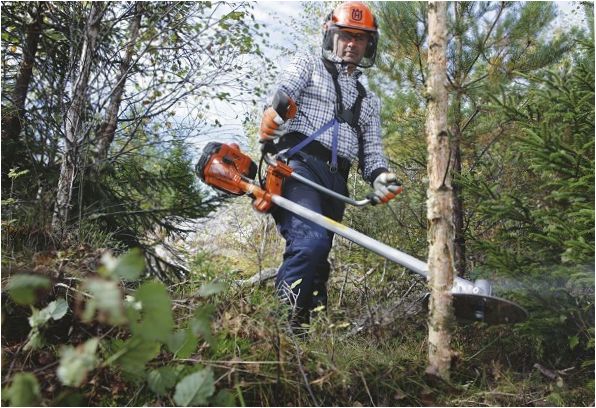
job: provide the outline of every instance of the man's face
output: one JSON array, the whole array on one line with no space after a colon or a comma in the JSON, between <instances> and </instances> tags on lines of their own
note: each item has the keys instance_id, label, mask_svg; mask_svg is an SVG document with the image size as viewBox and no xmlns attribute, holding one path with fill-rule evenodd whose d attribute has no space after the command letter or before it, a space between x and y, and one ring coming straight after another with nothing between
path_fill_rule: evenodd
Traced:
<instances>
[{"instance_id":1,"label":"man's face","mask_svg":"<svg viewBox=\"0 0 596 408\"><path fill-rule=\"evenodd\" d=\"M363 31L347 29L340 29L336 35L335 50L336 55L341 58L347 63L357 65L361 61L364 56L369 39L369 34Z\"/></svg>"}]
</instances>

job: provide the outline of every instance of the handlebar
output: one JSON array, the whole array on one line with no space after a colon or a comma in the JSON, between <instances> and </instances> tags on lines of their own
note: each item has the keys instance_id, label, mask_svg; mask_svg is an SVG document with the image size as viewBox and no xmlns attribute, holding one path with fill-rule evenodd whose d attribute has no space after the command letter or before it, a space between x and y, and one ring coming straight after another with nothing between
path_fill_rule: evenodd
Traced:
<instances>
[{"instance_id":1,"label":"handlebar","mask_svg":"<svg viewBox=\"0 0 596 408\"><path fill-rule=\"evenodd\" d=\"M363 199L359 200L355 200L349 197L347 197L327 188L320 185L294 172L289 175L296 180L313 188L323 193L332 197L340 200L348 204L358 207L362 207L373 203L370 195ZM274 156L269 153L265 152L263 157L266 163L271 166L277 166L277 161Z\"/></svg>"}]
</instances>

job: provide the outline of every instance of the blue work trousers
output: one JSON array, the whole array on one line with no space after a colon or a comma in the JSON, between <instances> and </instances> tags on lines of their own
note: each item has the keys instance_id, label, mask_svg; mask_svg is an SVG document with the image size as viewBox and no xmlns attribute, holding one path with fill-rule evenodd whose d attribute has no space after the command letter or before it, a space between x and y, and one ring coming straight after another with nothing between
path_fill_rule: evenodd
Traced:
<instances>
[{"instance_id":1,"label":"blue work trousers","mask_svg":"<svg viewBox=\"0 0 596 408\"><path fill-rule=\"evenodd\" d=\"M289 303L293 309L291 320L294 326L309 322L311 310L321 305L327 306L327 282L329 277L330 267L328 256L331 249L334 234L327 230L288 211L277 207L272 214L277 224L278 230L286 242L283 262L277 274L275 286L282 301ZM291 178L285 178L282 195L289 200L341 223L345 207L344 203ZM346 182L347 171L332 172L327 163L300 152L301 160L290 160L290 165L297 174L344 195L348 194ZM299 284L293 285L297 280L301 280Z\"/></svg>"}]
</instances>

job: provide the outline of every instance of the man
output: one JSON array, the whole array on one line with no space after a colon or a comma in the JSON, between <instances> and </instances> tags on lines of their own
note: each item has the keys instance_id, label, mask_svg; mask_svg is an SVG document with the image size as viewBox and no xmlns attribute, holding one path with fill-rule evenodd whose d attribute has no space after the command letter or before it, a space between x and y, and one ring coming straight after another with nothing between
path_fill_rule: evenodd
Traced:
<instances>
[{"instance_id":1,"label":"man","mask_svg":"<svg viewBox=\"0 0 596 408\"><path fill-rule=\"evenodd\" d=\"M291 117L282 128L285 120L271 106L265 110L260 127L261 143L276 140L275 151L286 151L289 163L296 173L343 195L348 194L346 182L352 161L358 159L363 178L373 184L375 203L386 203L401 190L394 174L388 170L387 161L382 152L380 121L380 104L377 97L365 88L358 80L362 73L358 68L366 68L374 65L378 36L377 24L371 10L363 2L347 2L340 5L325 20L322 57L297 55L281 75L277 88L289 96ZM283 263L278 272L276 282L277 292L295 308L291 321L294 328L309 322L310 311L327 303L327 284L330 266L327 260L334 234L283 209L277 208L272 213L286 244ZM289 177L283 186L283 197L340 222L343 216L345 204Z\"/></svg>"}]
</instances>

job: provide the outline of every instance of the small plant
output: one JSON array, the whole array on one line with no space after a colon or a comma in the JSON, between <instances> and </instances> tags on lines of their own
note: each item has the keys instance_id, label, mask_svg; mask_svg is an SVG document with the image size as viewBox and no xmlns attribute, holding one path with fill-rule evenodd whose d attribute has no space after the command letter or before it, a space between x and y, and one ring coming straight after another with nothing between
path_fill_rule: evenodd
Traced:
<instances>
[{"instance_id":1,"label":"small plant","mask_svg":"<svg viewBox=\"0 0 596 408\"><path fill-rule=\"evenodd\" d=\"M213 347L217 341L211 330L211 323L215 310L214 305L203 301L225 289L223 283L213 282L201 286L196 293L197 299L203 299L194 306L194 313L175 321L171 296L164 284L155 280L139 281L145 267L143 255L137 250L132 250L116 258L109 253L102 256L102 264L96 277L83 279L74 291L79 292L77 311L71 313L73 318L89 325L103 324L120 329L125 338L104 339L100 336L94 336L78 344L49 344L44 340L43 333L53 322L64 318L69 311L69 303L63 298L58 298L39 310L32 306L29 321L31 329L24 349L44 351L48 347L58 347L60 357L55 376L63 386L84 389L88 387L90 380L106 370L121 373L127 382L145 383L155 396L170 398L179 406L204 405L212 402L233 404L233 397L227 392L216 393L214 373L210 367L192 366L169 362L167 356L173 361L183 361L196 353L200 338ZM43 398L39 382L33 373L17 373L1 397L13 406L38 404ZM49 288L51 280L35 275L14 275L7 285L8 293L16 304L31 305L37 302L36 290ZM123 285L133 283L140 285L128 295Z\"/></svg>"}]
</instances>

